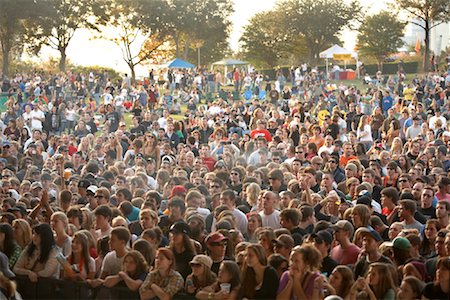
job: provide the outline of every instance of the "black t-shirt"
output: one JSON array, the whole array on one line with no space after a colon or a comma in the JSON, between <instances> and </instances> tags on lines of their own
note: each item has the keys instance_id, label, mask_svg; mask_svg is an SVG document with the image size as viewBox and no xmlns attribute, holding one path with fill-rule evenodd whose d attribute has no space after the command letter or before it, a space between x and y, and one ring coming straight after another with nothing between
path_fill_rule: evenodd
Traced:
<instances>
[{"instance_id":1,"label":"black t-shirt","mask_svg":"<svg viewBox=\"0 0 450 300\"><path fill-rule=\"evenodd\" d=\"M436 299L448 299L450 298L450 294L443 291L442 290L440 286L441 285L435 286L433 282L431 282L427 284L426 285L422 293L424 297L431 300Z\"/></svg>"},{"instance_id":2,"label":"black t-shirt","mask_svg":"<svg viewBox=\"0 0 450 300\"><path fill-rule=\"evenodd\" d=\"M252 298L255 299L276 299L279 283L279 279L276 271L273 267L269 266L265 268L263 279L260 289L256 290Z\"/></svg>"},{"instance_id":3,"label":"black t-shirt","mask_svg":"<svg viewBox=\"0 0 450 300\"><path fill-rule=\"evenodd\" d=\"M326 135L330 135L334 138L332 139L337 139L340 130L339 129L339 125L335 123L332 123L326 130Z\"/></svg>"},{"instance_id":4,"label":"black t-shirt","mask_svg":"<svg viewBox=\"0 0 450 300\"><path fill-rule=\"evenodd\" d=\"M135 135L140 136L144 134L146 130L142 125L137 125L139 126L130 129L130 132Z\"/></svg>"},{"instance_id":5,"label":"black t-shirt","mask_svg":"<svg viewBox=\"0 0 450 300\"><path fill-rule=\"evenodd\" d=\"M329 256L326 256L322 261L322 265L320 271L320 272L328 277L329 276L330 276L335 267L339 265L338 263Z\"/></svg>"},{"instance_id":6,"label":"black t-shirt","mask_svg":"<svg viewBox=\"0 0 450 300\"><path fill-rule=\"evenodd\" d=\"M211 271L215 273L217 275L218 275L219 269L222 262L223 261L228 260L235 261L229 257L225 256L223 260L218 262L213 262L211 269Z\"/></svg>"},{"instance_id":7,"label":"black t-shirt","mask_svg":"<svg viewBox=\"0 0 450 300\"><path fill-rule=\"evenodd\" d=\"M373 262L368 262L365 256L362 256L357 262L354 267L354 272L355 278L362 277L360 276L365 276L371 263L375 263ZM387 257L382 255L376 262L384 263L389 264L393 264L393 262Z\"/></svg>"},{"instance_id":8,"label":"black t-shirt","mask_svg":"<svg viewBox=\"0 0 450 300\"><path fill-rule=\"evenodd\" d=\"M195 255L193 253L186 251L179 253L173 250L174 255L176 264L175 270L179 272L183 277L185 279L192 271L190 264L190 263Z\"/></svg>"},{"instance_id":9,"label":"black t-shirt","mask_svg":"<svg viewBox=\"0 0 450 300\"><path fill-rule=\"evenodd\" d=\"M433 206L428 207L430 208L424 208L418 207L418 212L422 213L427 220L430 219L435 219L436 217L436 211L434 207L433 209Z\"/></svg>"}]
</instances>

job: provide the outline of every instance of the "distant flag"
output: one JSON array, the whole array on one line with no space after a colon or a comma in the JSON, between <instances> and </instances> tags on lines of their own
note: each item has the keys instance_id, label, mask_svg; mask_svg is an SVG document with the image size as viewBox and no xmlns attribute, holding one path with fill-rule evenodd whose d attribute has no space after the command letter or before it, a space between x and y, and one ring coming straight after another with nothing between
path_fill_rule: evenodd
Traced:
<instances>
[{"instance_id":1,"label":"distant flag","mask_svg":"<svg viewBox=\"0 0 450 300\"><path fill-rule=\"evenodd\" d=\"M420 39L418 35L417 37L415 46L415 50L417 54L420 54L421 45L420 43Z\"/></svg>"}]
</instances>

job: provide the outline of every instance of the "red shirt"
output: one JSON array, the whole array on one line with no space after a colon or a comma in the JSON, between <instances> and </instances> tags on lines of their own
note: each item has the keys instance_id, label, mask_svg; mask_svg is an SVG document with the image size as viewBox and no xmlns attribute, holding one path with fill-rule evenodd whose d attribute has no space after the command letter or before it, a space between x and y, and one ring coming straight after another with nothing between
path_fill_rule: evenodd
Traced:
<instances>
[{"instance_id":1,"label":"red shirt","mask_svg":"<svg viewBox=\"0 0 450 300\"><path fill-rule=\"evenodd\" d=\"M216 162L216 160L212 157L204 157L202 158L203 164L209 169L207 170L212 171L214 170L214 166Z\"/></svg>"}]
</instances>

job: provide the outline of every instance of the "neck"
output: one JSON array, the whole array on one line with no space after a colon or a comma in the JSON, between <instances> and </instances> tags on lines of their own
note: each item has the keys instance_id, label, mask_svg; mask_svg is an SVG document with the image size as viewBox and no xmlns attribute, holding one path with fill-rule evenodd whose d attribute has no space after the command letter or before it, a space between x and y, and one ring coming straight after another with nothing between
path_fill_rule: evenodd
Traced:
<instances>
[{"instance_id":1,"label":"neck","mask_svg":"<svg viewBox=\"0 0 450 300\"><path fill-rule=\"evenodd\" d=\"M264 213L265 215L269 215L273 213L274 211L274 209L272 208L264 208Z\"/></svg>"},{"instance_id":2,"label":"neck","mask_svg":"<svg viewBox=\"0 0 450 300\"><path fill-rule=\"evenodd\" d=\"M116 256L119 257L123 257L127 252L126 248L124 247L122 248L114 250L116 251Z\"/></svg>"},{"instance_id":3,"label":"neck","mask_svg":"<svg viewBox=\"0 0 450 300\"><path fill-rule=\"evenodd\" d=\"M374 251L369 253L368 254L368 258L370 262L374 262L378 260L381 256L381 255L378 251Z\"/></svg>"},{"instance_id":4,"label":"neck","mask_svg":"<svg viewBox=\"0 0 450 300\"><path fill-rule=\"evenodd\" d=\"M351 243L350 242L346 237L345 239L343 239L340 241L339 242L342 248L347 248L349 247Z\"/></svg>"},{"instance_id":5,"label":"neck","mask_svg":"<svg viewBox=\"0 0 450 300\"><path fill-rule=\"evenodd\" d=\"M219 255L212 253L211 252L210 256L213 261L214 262L218 262L223 260L224 258L225 257L221 254Z\"/></svg>"}]
</instances>

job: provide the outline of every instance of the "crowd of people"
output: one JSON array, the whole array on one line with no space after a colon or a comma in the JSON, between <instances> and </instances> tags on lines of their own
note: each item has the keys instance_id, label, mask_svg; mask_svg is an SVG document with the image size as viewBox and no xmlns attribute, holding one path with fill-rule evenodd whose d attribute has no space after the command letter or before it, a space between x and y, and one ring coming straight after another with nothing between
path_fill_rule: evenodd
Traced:
<instances>
[{"instance_id":1,"label":"crowd of people","mask_svg":"<svg viewBox=\"0 0 450 300\"><path fill-rule=\"evenodd\" d=\"M0 161L1 186L0 263L0 291L6 299L20 299L14 279L21 278L36 284L42 278L87 283L90 298L118 298L116 288L127 289L129 298L152 299L384 299L449 299L450 295L450 108L450 71L434 72L408 80L403 73L391 76L378 74L361 88L344 83L333 84L322 71L300 65L285 73L277 69L275 81L251 69L235 69L228 77L240 97L236 101L223 84L221 72L176 70L163 79L153 75L136 83L128 76L113 80L106 74L44 73L17 74L0 82L1 90L9 95L0 123L2 138Z\"/></svg>"}]
</instances>

